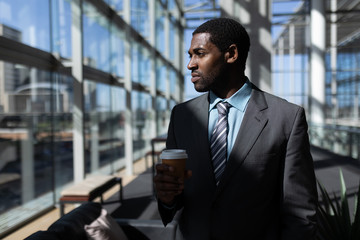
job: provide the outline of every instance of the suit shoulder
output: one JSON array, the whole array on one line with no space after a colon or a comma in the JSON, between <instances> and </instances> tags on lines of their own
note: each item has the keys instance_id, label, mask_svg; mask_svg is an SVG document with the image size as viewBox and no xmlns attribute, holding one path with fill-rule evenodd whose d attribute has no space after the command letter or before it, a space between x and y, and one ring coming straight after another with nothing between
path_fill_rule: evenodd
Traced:
<instances>
[{"instance_id":1,"label":"suit shoulder","mask_svg":"<svg viewBox=\"0 0 360 240\"><path fill-rule=\"evenodd\" d=\"M178 104L174 107L174 110L187 109L191 108L190 109L194 106L198 106L200 103L204 103L208 98L208 93L206 93L194 98Z\"/></svg>"},{"instance_id":2,"label":"suit shoulder","mask_svg":"<svg viewBox=\"0 0 360 240\"><path fill-rule=\"evenodd\" d=\"M254 98L254 100L257 104L262 105L263 101L265 101L267 106L273 108L280 109L285 107L284 111L285 110L290 108L291 109L296 109L303 108L293 103L288 102L286 99L280 97L275 95L268 92L266 92L258 88L256 85L252 84L252 91L253 91L252 95Z\"/></svg>"},{"instance_id":3,"label":"suit shoulder","mask_svg":"<svg viewBox=\"0 0 360 240\"><path fill-rule=\"evenodd\" d=\"M292 110L297 111L302 107L296 104L289 102L285 99L267 92L263 92L266 100L270 108L271 107L275 107L280 110L282 109L285 110L294 109Z\"/></svg>"}]
</instances>

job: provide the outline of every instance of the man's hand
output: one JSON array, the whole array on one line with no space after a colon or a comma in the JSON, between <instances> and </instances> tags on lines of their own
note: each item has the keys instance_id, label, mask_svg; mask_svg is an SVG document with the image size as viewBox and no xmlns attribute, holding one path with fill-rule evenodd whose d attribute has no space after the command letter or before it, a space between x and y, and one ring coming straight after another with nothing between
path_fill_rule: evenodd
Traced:
<instances>
[{"instance_id":1,"label":"man's hand","mask_svg":"<svg viewBox=\"0 0 360 240\"><path fill-rule=\"evenodd\" d=\"M191 173L192 174L190 170L186 170L183 178L176 177L171 175L174 171L174 167L164 164L157 164L156 167L157 174L154 178L154 182L157 195L157 198L162 202L167 205L170 205L174 204L174 200L177 195L181 194L184 188L184 179L191 177Z\"/></svg>"}]
</instances>

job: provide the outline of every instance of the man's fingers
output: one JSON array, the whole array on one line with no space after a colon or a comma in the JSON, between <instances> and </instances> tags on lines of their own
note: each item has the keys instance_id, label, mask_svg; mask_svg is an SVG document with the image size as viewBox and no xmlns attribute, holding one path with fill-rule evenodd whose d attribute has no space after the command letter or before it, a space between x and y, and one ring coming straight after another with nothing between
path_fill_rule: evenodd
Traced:
<instances>
[{"instance_id":1,"label":"man's fingers","mask_svg":"<svg viewBox=\"0 0 360 240\"><path fill-rule=\"evenodd\" d=\"M164 164L157 164L156 167L156 171L157 173L153 180L154 182L157 196L160 200L161 201L165 203L169 203L173 202L175 197L180 194L181 194L184 188L184 178L175 177L170 173L173 173L175 169L171 166ZM191 175L191 171L187 171L187 173L185 173L185 178L187 178Z\"/></svg>"},{"instance_id":2,"label":"man's fingers","mask_svg":"<svg viewBox=\"0 0 360 240\"><path fill-rule=\"evenodd\" d=\"M174 172L174 168L171 166L164 164L157 164L156 167L156 169L158 173L169 172Z\"/></svg>"},{"instance_id":3,"label":"man's fingers","mask_svg":"<svg viewBox=\"0 0 360 240\"><path fill-rule=\"evenodd\" d=\"M192 175L192 171L190 170L185 170L184 178L187 179L191 177Z\"/></svg>"},{"instance_id":4,"label":"man's fingers","mask_svg":"<svg viewBox=\"0 0 360 240\"><path fill-rule=\"evenodd\" d=\"M156 189L160 190L161 191L174 191L176 192L183 189L185 187L181 184L172 183L164 182L157 182L156 185Z\"/></svg>"}]
</instances>

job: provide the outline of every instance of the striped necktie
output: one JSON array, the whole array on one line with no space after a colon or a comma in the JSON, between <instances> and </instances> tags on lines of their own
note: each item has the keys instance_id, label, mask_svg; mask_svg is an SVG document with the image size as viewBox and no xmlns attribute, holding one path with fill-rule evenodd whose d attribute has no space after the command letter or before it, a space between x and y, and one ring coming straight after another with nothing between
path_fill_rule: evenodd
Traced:
<instances>
[{"instance_id":1,"label":"striped necktie","mask_svg":"<svg viewBox=\"0 0 360 240\"><path fill-rule=\"evenodd\" d=\"M218 119L215 127L211 137L211 151L213 164L216 183L218 185L222 174L225 168L227 157L227 136L228 132L227 128L227 117L228 109L231 105L226 102L219 102L217 105L218 115Z\"/></svg>"}]
</instances>

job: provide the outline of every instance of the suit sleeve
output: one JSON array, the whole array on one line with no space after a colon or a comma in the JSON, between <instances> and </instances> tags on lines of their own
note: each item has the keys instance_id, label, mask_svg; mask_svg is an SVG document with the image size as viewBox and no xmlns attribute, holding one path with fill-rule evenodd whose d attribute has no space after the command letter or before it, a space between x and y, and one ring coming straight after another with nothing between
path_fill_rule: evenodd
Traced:
<instances>
[{"instance_id":1,"label":"suit sleeve","mask_svg":"<svg viewBox=\"0 0 360 240\"><path fill-rule=\"evenodd\" d=\"M175 202L173 206L167 206L158 200L158 208L162 221L165 226L170 222L172 221L177 211L181 208L182 208L182 203L181 198L182 200L182 194L178 196L177 196L175 200ZM177 107L174 107L173 111L172 111L168 130L168 134L166 144L166 148L169 149L176 149L177 147L174 130L174 122L175 108Z\"/></svg>"},{"instance_id":2,"label":"suit sleeve","mask_svg":"<svg viewBox=\"0 0 360 240\"><path fill-rule=\"evenodd\" d=\"M295 118L294 123L289 136L286 152L284 166L283 193L282 216L282 240L293 240L297 239L310 240L315 239L316 231L317 195L316 181L315 176L312 155L311 157L309 140L307 132L308 128L305 115L303 108L299 108Z\"/></svg>"}]
</instances>

